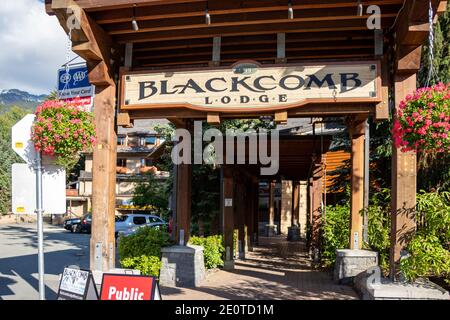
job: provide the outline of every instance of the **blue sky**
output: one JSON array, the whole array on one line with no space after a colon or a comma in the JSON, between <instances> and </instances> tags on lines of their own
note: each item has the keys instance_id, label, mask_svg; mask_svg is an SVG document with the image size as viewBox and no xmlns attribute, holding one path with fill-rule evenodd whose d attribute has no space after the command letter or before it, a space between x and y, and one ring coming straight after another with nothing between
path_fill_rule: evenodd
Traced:
<instances>
[{"instance_id":1,"label":"blue sky","mask_svg":"<svg viewBox=\"0 0 450 320\"><path fill-rule=\"evenodd\" d=\"M44 0L2 0L0 7L0 90L14 88L24 90L34 94L45 94L56 88L57 75L57 69L66 62L68 43L67 36L60 25L56 17L46 15ZM76 56L70 51L70 59Z\"/></svg>"}]
</instances>

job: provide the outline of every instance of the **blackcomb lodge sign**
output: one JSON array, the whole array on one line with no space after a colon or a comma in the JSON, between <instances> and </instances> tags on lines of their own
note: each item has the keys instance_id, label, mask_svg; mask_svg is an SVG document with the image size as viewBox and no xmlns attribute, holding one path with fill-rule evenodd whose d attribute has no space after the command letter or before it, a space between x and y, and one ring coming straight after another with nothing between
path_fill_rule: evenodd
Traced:
<instances>
[{"instance_id":1,"label":"blackcomb lodge sign","mask_svg":"<svg viewBox=\"0 0 450 320\"><path fill-rule=\"evenodd\" d=\"M122 75L122 86L121 105L122 109L147 108L169 106L182 106L190 108L221 111L232 110L264 109L290 107L311 102L323 103L334 102L376 102L381 100L379 94L379 65L375 62L371 62L313 65L304 65L262 66L252 62L243 62L227 68L192 70L145 72L129 72Z\"/></svg>"}]
</instances>

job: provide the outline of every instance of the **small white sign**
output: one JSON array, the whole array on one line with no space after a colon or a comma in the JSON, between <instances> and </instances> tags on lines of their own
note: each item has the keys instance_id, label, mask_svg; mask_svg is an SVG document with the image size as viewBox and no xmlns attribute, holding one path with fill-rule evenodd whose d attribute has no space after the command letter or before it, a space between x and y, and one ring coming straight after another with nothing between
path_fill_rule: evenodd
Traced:
<instances>
[{"instance_id":1,"label":"small white sign","mask_svg":"<svg viewBox=\"0 0 450 320\"><path fill-rule=\"evenodd\" d=\"M34 168L27 164L12 164L12 210L14 214L35 214L36 206L36 174ZM43 196L43 205L44 213L49 214L66 214L66 175L63 167L54 165L45 165L43 168L42 180Z\"/></svg>"},{"instance_id":2,"label":"small white sign","mask_svg":"<svg viewBox=\"0 0 450 320\"><path fill-rule=\"evenodd\" d=\"M34 144L31 140L31 129L35 118L35 114L28 114L18 122L12 127L12 148L27 164L32 164L36 158L36 151L34 147Z\"/></svg>"},{"instance_id":3,"label":"small white sign","mask_svg":"<svg viewBox=\"0 0 450 320\"><path fill-rule=\"evenodd\" d=\"M224 202L225 207L231 207L233 206L232 202L233 204L232 198L226 198L225 197Z\"/></svg>"}]
</instances>

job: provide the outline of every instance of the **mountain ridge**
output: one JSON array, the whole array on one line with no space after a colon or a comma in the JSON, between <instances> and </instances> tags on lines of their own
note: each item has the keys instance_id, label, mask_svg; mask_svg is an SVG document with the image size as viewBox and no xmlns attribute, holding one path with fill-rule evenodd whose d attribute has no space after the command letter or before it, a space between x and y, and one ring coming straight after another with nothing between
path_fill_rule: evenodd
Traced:
<instances>
[{"instance_id":1,"label":"mountain ridge","mask_svg":"<svg viewBox=\"0 0 450 320\"><path fill-rule=\"evenodd\" d=\"M29 93L29 92L18 89L5 89L0 91L0 113L4 112L8 110L13 106L18 106L27 109L35 109L37 105L44 101L48 94L43 94L37 95Z\"/></svg>"}]
</instances>

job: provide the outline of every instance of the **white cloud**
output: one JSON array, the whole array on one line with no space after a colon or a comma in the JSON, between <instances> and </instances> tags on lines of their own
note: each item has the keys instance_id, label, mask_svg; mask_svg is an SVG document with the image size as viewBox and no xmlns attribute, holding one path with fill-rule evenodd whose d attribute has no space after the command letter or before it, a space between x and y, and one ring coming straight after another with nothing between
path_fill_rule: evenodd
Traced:
<instances>
[{"instance_id":1,"label":"white cloud","mask_svg":"<svg viewBox=\"0 0 450 320\"><path fill-rule=\"evenodd\" d=\"M0 90L15 88L28 91L35 94L47 93L56 88L57 70L66 61L68 44L67 36L55 16L46 15L44 3L36 0L7 0L0 5ZM70 50L70 58L75 56Z\"/></svg>"}]
</instances>

